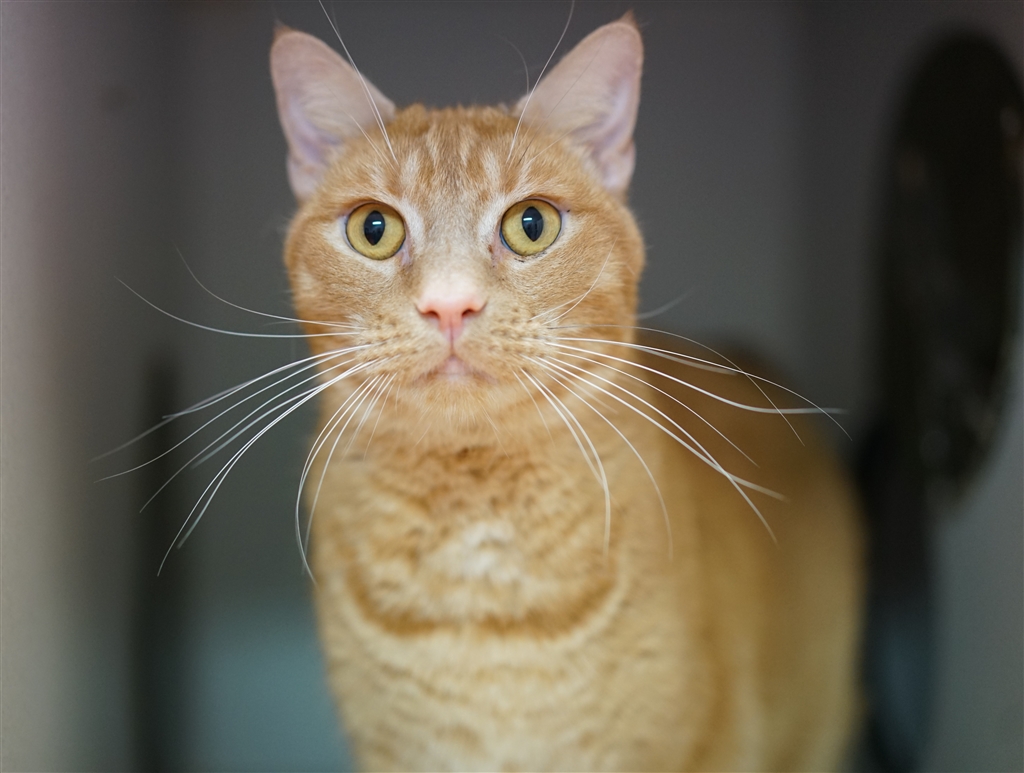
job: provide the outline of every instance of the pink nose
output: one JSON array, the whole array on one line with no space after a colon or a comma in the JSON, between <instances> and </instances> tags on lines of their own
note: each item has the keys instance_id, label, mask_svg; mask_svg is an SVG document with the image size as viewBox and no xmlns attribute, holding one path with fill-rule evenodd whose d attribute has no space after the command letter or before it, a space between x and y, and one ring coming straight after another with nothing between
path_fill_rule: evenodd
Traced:
<instances>
[{"instance_id":1,"label":"pink nose","mask_svg":"<svg viewBox=\"0 0 1024 773\"><path fill-rule=\"evenodd\" d=\"M427 293L417 303L417 309L427 320L435 323L452 344L461 334L466 320L483 309L486 302L475 293L468 291L453 293Z\"/></svg>"}]
</instances>

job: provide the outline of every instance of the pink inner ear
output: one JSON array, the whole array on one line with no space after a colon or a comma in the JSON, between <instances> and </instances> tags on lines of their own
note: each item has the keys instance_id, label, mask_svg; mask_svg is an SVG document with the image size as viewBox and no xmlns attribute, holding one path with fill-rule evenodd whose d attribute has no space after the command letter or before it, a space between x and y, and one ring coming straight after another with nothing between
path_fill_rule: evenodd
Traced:
<instances>
[{"instance_id":1,"label":"pink inner ear","mask_svg":"<svg viewBox=\"0 0 1024 773\"><path fill-rule=\"evenodd\" d=\"M301 202L317 188L333 152L350 138L372 132L377 125L377 112L385 123L394 117L395 105L355 71L353 67L319 39L297 31L289 30L278 35L271 49L271 71L277 98L279 116L289 147L289 178L296 196Z\"/></svg>"},{"instance_id":2,"label":"pink inner ear","mask_svg":"<svg viewBox=\"0 0 1024 773\"><path fill-rule=\"evenodd\" d=\"M338 138L332 136L325 131L321 131L307 120L301 110L297 110L294 102L287 108L291 114L290 120L294 131L291 141L293 153L301 159L313 162L317 166L325 164L331 150L339 144Z\"/></svg>"},{"instance_id":3,"label":"pink inner ear","mask_svg":"<svg viewBox=\"0 0 1024 773\"><path fill-rule=\"evenodd\" d=\"M632 137L639 101L643 53L642 41L634 22L628 18L604 26L593 32L564 57L538 84L532 95L524 96L517 105L524 121L557 134L569 134L588 151L606 188L617 195L623 193L628 186L632 173L634 156Z\"/></svg>"}]
</instances>

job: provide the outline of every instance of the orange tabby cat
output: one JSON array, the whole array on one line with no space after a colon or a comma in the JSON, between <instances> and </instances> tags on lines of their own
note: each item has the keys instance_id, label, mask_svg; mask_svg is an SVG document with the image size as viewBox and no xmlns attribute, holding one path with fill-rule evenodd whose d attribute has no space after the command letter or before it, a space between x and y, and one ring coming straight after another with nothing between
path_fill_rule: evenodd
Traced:
<instances>
[{"instance_id":1,"label":"orange tabby cat","mask_svg":"<svg viewBox=\"0 0 1024 773\"><path fill-rule=\"evenodd\" d=\"M675 338L639 337L634 308L645 251L624 197L634 165L633 137L643 49L631 15L591 33L513 108L398 109L325 44L298 31L281 30L271 50L272 73L289 150L288 175L300 205L287 238L286 256L295 302L322 368L322 420L306 477L313 532L311 551L320 628L331 683L359 763L370 770L826 769L839 764L854 724L861 585L861 542L849 485L810 427L773 409L787 394L740 372Z\"/></svg>"}]
</instances>

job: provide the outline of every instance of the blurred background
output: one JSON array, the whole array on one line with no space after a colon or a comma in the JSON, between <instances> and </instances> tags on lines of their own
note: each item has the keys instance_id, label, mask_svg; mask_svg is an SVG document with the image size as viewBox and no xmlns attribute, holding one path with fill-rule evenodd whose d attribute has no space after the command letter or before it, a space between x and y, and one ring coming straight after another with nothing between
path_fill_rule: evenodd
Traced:
<instances>
[{"instance_id":1,"label":"blurred background","mask_svg":"<svg viewBox=\"0 0 1024 773\"><path fill-rule=\"evenodd\" d=\"M179 254L209 289L237 304L276 314L291 314L281 255L282 234L294 209L268 70L268 50L277 21L336 42L317 2L148 3L39 1L0 4L0 122L2 219L2 489L0 765L4 770L332 770L350 764L324 683L309 594L293 532L294 499L314 413L301 411L254 446L226 481L191 539L156 574L164 552L217 468L186 471L140 514L145 501L188 457L174 457L113 480L96 480L142 463L186 435L173 425L105 459L92 461L178 409L305 354L300 341L228 337L189 327L154 310L117 281L185 320L234 330L288 332L212 299L190 276ZM876 417L881 364L879 267L891 146L911 77L935 42L958 29L983 34L1020 78L1024 61L1024 4L997 2L578 2L560 54L592 30L633 8L645 38L646 58L631 202L649 245L641 308L683 300L650 322L710 343L739 341L780 364L791 386L819 404L842 407L852 440L836 437L838 451L852 461ZM921 768L932 770L1020 770L1024 765L1024 571L1021 344L1018 336L1010 349L1005 404L982 467L961 492L934 503L934 686ZM569 3L339 3L327 4L359 68L398 105L514 102L536 78L565 24ZM1005 286L1019 305L1020 283Z\"/></svg>"}]
</instances>

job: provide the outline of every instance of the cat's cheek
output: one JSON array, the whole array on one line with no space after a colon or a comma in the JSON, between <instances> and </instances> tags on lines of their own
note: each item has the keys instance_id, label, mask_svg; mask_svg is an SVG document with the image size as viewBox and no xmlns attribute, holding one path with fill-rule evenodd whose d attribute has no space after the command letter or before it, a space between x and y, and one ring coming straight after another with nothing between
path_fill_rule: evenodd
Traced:
<instances>
[{"instance_id":1,"label":"cat's cheek","mask_svg":"<svg viewBox=\"0 0 1024 773\"><path fill-rule=\"evenodd\" d=\"M362 257L356 254L349 244L344 232L344 219L325 223L321 231L321 235L329 250L335 257L337 261L351 260L357 257Z\"/></svg>"},{"instance_id":2,"label":"cat's cheek","mask_svg":"<svg viewBox=\"0 0 1024 773\"><path fill-rule=\"evenodd\" d=\"M314 276L309 272L308 268L305 264L301 264L292 272L291 281L293 288L293 294L299 302L304 298L313 297L316 293L318 289L318 282Z\"/></svg>"}]
</instances>

